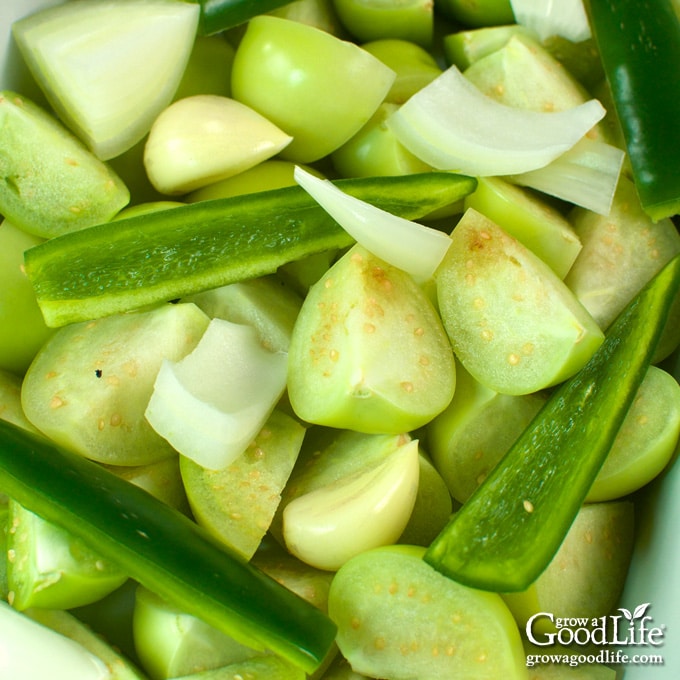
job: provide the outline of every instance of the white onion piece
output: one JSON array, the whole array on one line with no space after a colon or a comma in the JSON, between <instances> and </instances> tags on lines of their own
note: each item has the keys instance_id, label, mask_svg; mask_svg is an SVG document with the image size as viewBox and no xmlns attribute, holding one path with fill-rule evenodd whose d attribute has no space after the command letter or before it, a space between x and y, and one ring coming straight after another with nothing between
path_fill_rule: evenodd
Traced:
<instances>
[{"instance_id":1,"label":"white onion piece","mask_svg":"<svg viewBox=\"0 0 680 680\"><path fill-rule=\"evenodd\" d=\"M625 154L622 150L606 143L584 138L571 149L543 168L506 178L513 183L532 188L547 194L564 200L605 216L609 214L621 171Z\"/></svg>"},{"instance_id":2,"label":"white onion piece","mask_svg":"<svg viewBox=\"0 0 680 680\"><path fill-rule=\"evenodd\" d=\"M264 348L254 327L215 318L211 322L195 349L178 362L164 361L159 372L145 415L152 427L178 451L207 469L220 469L227 466L242 454L261 429L285 389L287 368L287 354L282 352L273 353Z\"/></svg>"},{"instance_id":3,"label":"white onion piece","mask_svg":"<svg viewBox=\"0 0 680 680\"><path fill-rule=\"evenodd\" d=\"M320 179L297 166L294 172L295 181L316 200L356 241L376 256L388 263L407 272L420 282L429 280L443 259L451 242L450 237L443 232L394 215L344 192L328 180Z\"/></svg>"},{"instance_id":4,"label":"white onion piece","mask_svg":"<svg viewBox=\"0 0 680 680\"><path fill-rule=\"evenodd\" d=\"M0 601L0 678L15 680L36 680L46 678L53 680L110 680L111 674L105 663L73 640L33 620L26 615L15 610L5 602Z\"/></svg>"},{"instance_id":5,"label":"white onion piece","mask_svg":"<svg viewBox=\"0 0 680 680\"><path fill-rule=\"evenodd\" d=\"M475 176L495 176L523 173L543 167L572 147L605 115L605 110L598 100L592 99L570 109L554 112L537 112L504 105L483 93L462 74L455 66L451 66L433 81L415 94L386 120L399 140L407 149L434 168Z\"/></svg>"},{"instance_id":6,"label":"white onion piece","mask_svg":"<svg viewBox=\"0 0 680 680\"><path fill-rule=\"evenodd\" d=\"M144 2L69 2L46 8L19 21L13 27L14 36L27 64L52 106L67 126L102 160L114 158L129 149L147 134L155 118L170 102L181 80L194 43L200 10L194 3L148 0Z\"/></svg>"},{"instance_id":7,"label":"white onion piece","mask_svg":"<svg viewBox=\"0 0 680 680\"><path fill-rule=\"evenodd\" d=\"M587 16L582 0L511 0L511 5L516 22L534 31L542 41L553 36L560 36L574 42L580 42L591 37L591 31Z\"/></svg>"}]
</instances>

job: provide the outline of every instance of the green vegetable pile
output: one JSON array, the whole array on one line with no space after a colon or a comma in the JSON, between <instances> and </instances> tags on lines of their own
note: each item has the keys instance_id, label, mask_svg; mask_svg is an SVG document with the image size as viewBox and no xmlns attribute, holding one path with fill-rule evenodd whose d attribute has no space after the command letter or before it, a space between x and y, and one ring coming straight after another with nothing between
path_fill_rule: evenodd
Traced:
<instances>
[{"instance_id":1,"label":"green vegetable pile","mask_svg":"<svg viewBox=\"0 0 680 680\"><path fill-rule=\"evenodd\" d=\"M226 0L48 0L24 9L17 0L10 50L20 69L0 94L0 673L16 680L194 680L505 679L562 678L559 619L593 626L620 611L638 618L620 605L637 539L636 510L674 464L680 436L680 165L680 80L680 8L672 0L552 2L512 0L297 0L293 2ZM606 639L582 660L589 678L616 678Z\"/></svg>"}]
</instances>

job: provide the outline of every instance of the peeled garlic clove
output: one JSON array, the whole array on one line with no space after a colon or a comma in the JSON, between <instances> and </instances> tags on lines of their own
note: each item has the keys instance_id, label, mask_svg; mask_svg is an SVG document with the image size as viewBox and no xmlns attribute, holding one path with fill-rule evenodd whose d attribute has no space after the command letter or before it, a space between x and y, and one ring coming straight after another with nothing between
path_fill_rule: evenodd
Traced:
<instances>
[{"instance_id":1,"label":"peeled garlic clove","mask_svg":"<svg viewBox=\"0 0 680 680\"><path fill-rule=\"evenodd\" d=\"M159 192L170 195L182 194L233 176L275 155L289 144L292 138L267 119L249 107L231 98L214 95L196 95L176 101L161 113L152 126L144 151L144 165L150 181Z\"/></svg>"}]
</instances>

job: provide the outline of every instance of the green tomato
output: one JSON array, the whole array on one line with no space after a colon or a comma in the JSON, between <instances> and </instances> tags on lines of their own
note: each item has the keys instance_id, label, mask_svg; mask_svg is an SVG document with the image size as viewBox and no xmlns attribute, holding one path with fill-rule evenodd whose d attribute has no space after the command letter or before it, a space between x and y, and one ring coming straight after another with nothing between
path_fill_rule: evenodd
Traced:
<instances>
[{"instance_id":1,"label":"green tomato","mask_svg":"<svg viewBox=\"0 0 680 680\"><path fill-rule=\"evenodd\" d=\"M381 39L364 44L363 48L381 61L396 73L396 78L386 97L386 102L401 104L423 87L440 75L442 70L432 55L417 44L406 40L394 39Z\"/></svg>"},{"instance_id":2,"label":"green tomato","mask_svg":"<svg viewBox=\"0 0 680 680\"><path fill-rule=\"evenodd\" d=\"M230 80L230 73L235 51L231 44L221 35L214 35L206 36L200 35L196 37L188 63L173 100L200 94L211 94L228 97L231 93Z\"/></svg>"},{"instance_id":3,"label":"green tomato","mask_svg":"<svg viewBox=\"0 0 680 680\"><path fill-rule=\"evenodd\" d=\"M12 529L8 533L7 554L12 556L8 561L7 582L13 606L20 611L33 607L64 609L80 606L94 602L118 588L127 580L127 575L115 565L90 549L82 540L56 525L43 519L10 499L8 522Z\"/></svg>"},{"instance_id":4,"label":"green tomato","mask_svg":"<svg viewBox=\"0 0 680 680\"><path fill-rule=\"evenodd\" d=\"M339 37L344 34L344 30L337 16L332 0L295 0L271 11L267 14L313 26Z\"/></svg>"},{"instance_id":5,"label":"green tomato","mask_svg":"<svg viewBox=\"0 0 680 680\"><path fill-rule=\"evenodd\" d=\"M434 25L433 4L431 0L401 0L397 3L390 0L334 0L335 9L342 23L357 40L362 41L390 38L409 40L424 46L429 46L432 41Z\"/></svg>"},{"instance_id":6,"label":"green tomato","mask_svg":"<svg viewBox=\"0 0 680 680\"><path fill-rule=\"evenodd\" d=\"M192 203L201 201L228 197L292 186L296 184L293 174L295 167L295 163L276 159L271 159L262 162L255 166L237 174L193 191L182 198L188 202ZM309 171L318 174L315 170L305 167Z\"/></svg>"},{"instance_id":7,"label":"green tomato","mask_svg":"<svg viewBox=\"0 0 680 680\"><path fill-rule=\"evenodd\" d=\"M331 155L334 168L342 177L359 177L401 175L430 171L431 167L424 163L404 147L397 139L394 133L386 123L388 117L399 106L385 102L379 108L366 125L355 135Z\"/></svg>"},{"instance_id":8,"label":"green tomato","mask_svg":"<svg viewBox=\"0 0 680 680\"><path fill-rule=\"evenodd\" d=\"M25 250L40 243L42 239L28 234L18 229L5 220L0 226L0 289L2 293L0 300L0 368L18 374L23 374L39 349L53 331L46 326L31 284L23 270L23 255Z\"/></svg>"},{"instance_id":9,"label":"green tomato","mask_svg":"<svg viewBox=\"0 0 680 680\"><path fill-rule=\"evenodd\" d=\"M440 319L426 295L410 275L378 258L357 244L340 258L308 292L294 327L288 354L288 396L297 416L306 422L370 433L402 434L421 427L444 410L452 398L455 387L455 367L450 345Z\"/></svg>"},{"instance_id":10,"label":"green tomato","mask_svg":"<svg viewBox=\"0 0 680 680\"><path fill-rule=\"evenodd\" d=\"M435 0L435 6L445 16L472 27L479 27L509 24L515 21L510 0Z\"/></svg>"},{"instance_id":11,"label":"green tomato","mask_svg":"<svg viewBox=\"0 0 680 680\"><path fill-rule=\"evenodd\" d=\"M469 588L439 573L422 559L423 549L404 545L377 548L357 555L340 568L332 581L329 596L329 616L338 625L337 644L355 671L372 678L426 678L430 680L448 680L452 678L502 678L506 680L526 679L525 657L518 628L500 594Z\"/></svg>"},{"instance_id":12,"label":"green tomato","mask_svg":"<svg viewBox=\"0 0 680 680\"><path fill-rule=\"evenodd\" d=\"M281 152L280 157L299 163L313 162L329 154L355 134L369 119L383 100L395 78L394 72L359 46L339 39L319 29L293 21L270 16L259 16L251 20L237 50L232 67L232 96L260 113L292 137L293 141Z\"/></svg>"},{"instance_id":13,"label":"green tomato","mask_svg":"<svg viewBox=\"0 0 680 680\"><path fill-rule=\"evenodd\" d=\"M258 655L257 651L245 646L203 621L178 609L142 586L137 587L133 613L133 632L135 648L142 667L152 678L174 678L194 673L198 673L243 661Z\"/></svg>"}]
</instances>

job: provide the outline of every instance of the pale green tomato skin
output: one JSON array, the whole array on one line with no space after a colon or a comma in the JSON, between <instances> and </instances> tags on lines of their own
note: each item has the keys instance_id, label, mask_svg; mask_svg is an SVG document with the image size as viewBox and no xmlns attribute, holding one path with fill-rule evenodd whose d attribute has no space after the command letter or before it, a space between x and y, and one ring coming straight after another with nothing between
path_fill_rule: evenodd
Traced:
<instances>
[{"instance_id":1,"label":"pale green tomato skin","mask_svg":"<svg viewBox=\"0 0 680 680\"><path fill-rule=\"evenodd\" d=\"M346 141L363 126L384 99L395 78L394 72L359 46L339 39L318 29L292 21L270 16L259 16L249 22L248 28L237 49L232 70L232 96L257 111L294 138L280 154L281 158L299 163L309 163L323 158Z\"/></svg>"},{"instance_id":2,"label":"pale green tomato skin","mask_svg":"<svg viewBox=\"0 0 680 680\"><path fill-rule=\"evenodd\" d=\"M458 362L456 369L457 382L454 396L448 407L427 425L427 441L433 462L445 481L453 498L460 503L464 503L484 480L543 405L547 398L542 392L523 395L505 395L494 391L473 378Z\"/></svg>"},{"instance_id":3,"label":"pale green tomato skin","mask_svg":"<svg viewBox=\"0 0 680 680\"><path fill-rule=\"evenodd\" d=\"M428 456L421 450L419 456L419 466L418 489L413 509L408 522L399 539L399 543L425 546L429 545L444 527L448 521L453 510L452 498L444 479L435 467Z\"/></svg>"},{"instance_id":4,"label":"pale green tomato skin","mask_svg":"<svg viewBox=\"0 0 680 680\"><path fill-rule=\"evenodd\" d=\"M23 269L23 255L25 250L42 242L42 238L30 235L14 227L9 221L5 220L0 225L0 289L3 293L0 297L0 369L23 375L40 348L53 332L46 324L38 305L32 286Z\"/></svg>"},{"instance_id":5,"label":"pale green tomato skin","mask_svg":"<svg viewBox=\"0 0 680 680\"><path fill-rule=\"evenodd\" d=\"M293 0L269 12L269 15L306 24L325 31L340 38L346 38L346 32L342 26L336 13L333 0Z\"/></svg>"},{"instance_id":6,"label":"pale green tomato skin","mask_svg":"<svg viewBox=\"0 0 680 680\"><path fill-rule=\"evenodd\" d=\"M392 39L382 39L365 43L361 47L377 58L396 73L396 78L386 97L385 102L400 104L438 76L442 70L437 62L429 52L417 44L408 40Z\"/></svg>"},{"instance_id":7,"label":"pale green tomato skin","mask_svg":"<svg viewBox=\"0 0 680 680\"><path fill-rule=\"evenodd\" d=\"M0 369L0 419L7 421L32 432L37 432L37 429L29 422L24 413L21 403L21 393L22 377L12 372ZM0 504L1 506L4 496L0 493Z\"/></svg>"},{"instance_id":8,"label":"pale green tomato skin","mask_svg":"<svg viewBox=\"0 0 680 680\"><path fill-rule=\"evenodd\" d=\"M133 631L136 650L142 666L151 678L173 678L206 671L257 656L259 652L244 645L200 620L173 607L144 587L137 586L133 614Z\"/></svg>"},{"instance_id":9,"label":"pale green tomato skin","mask_svg":"<svg viewBox=\"0 0 680 680\"><path fill-rule=\"evenodd\" d=\"M514 24L455 31L444 36L443 41L443 49L447 64L453 64L463 71L478 60L502 48L513 35L518 34L529 33L528 29Z\"/></svg>"},{"instance_id":10,"label":"pale green tomato skin","mask_svg":"<svg viewBox=\"0 0 680 680\"><path fill-rule=\"evenodd\" d=\"M386 119L397 109L399 105L384 102L369 121L349 140L331 154L333 166L342 177L366 177L380 175L404 175L412 173L431 171L431 167L419 159L405 148L396 138L393 132L385 123Z\"/></svg>"},{"instance_id":11,"label":"pale green tomato skin","mask_svg":"<svg viewBox=\"0 0 680 680\"><path fill-rule=\"evenodd\" d=\"M34 607L57 609L68 609L92 603L112 592L127 580L127 575L111 562L103 559L80 540L58 526L39 517L10 499L8 520L12 528L8 536L8 553L18 556L8 562L8 592L12 606L21 611Z\"/></svg>"},{"instance_id":12,"label":"pale green tomato skin","mask_svg":"<svg viewBox=\"0 0 680 680\"><path fill-rule=\"evenodd\" d=\"M622 498L638 490L657 476L666 466L676 450L680 433L680 387L674 377L660 368L651 366L621 427L612 448L587 497L586 502L604 501Z\"/></svg>"},{"instance_id":13,"label":"pale green tomato skin","mask_svg":"<svg viewBox=\"0 0 680 680\"><path fill-rule=\"evenodd\" d=\"M184 205L184 203L179 201L165 200L160 200L141 203L128 207L121 211L114 219L123 219L140 215L147 214L154 212Z\"/></svg>"},{"instance_id":14,"label":"pale green tomato skin","mask_svg":"<svg viewBox=\"0 0 680 680\"><path fill-rule=\"evenodd\" d=\"M231 93L230 78L235 49L222 35L198 35L195 40L188 63L173 99L175 101L190 96L202 94L210 94L229 97Z\"/></svg>"},{"instance_id":15,"label":"pale green tomato skin","mask_svg":"<svg viewBox=\"0 0 680 680\"><path fill-rule=\"evenodd\" d=\"M184 196L183 200L191 203L206 200L229 197L297 185L293 175L296 164L290 161L273 158L261 162L256 165L233 176L198 189ZM303 166L305 170L321 177L321 173L310 166Z\"/></svg>"},{"instance_id":16,"label":"pale green tomato skin","mask_svg":"<svg viewBox=\"0 0 680 680\"><path fill-rule=\"evenodd\" d=\"M435 4L444 14L470 27L484 27L502 24L509 24L514 22L514 16L510 0L436 0Z\"/></svg>"},{"instance_id":17,"label":"pale green tomato skin","mask_svg":"<svg viewBox=\"0 0 680 680\"><path fill-rule=\"evenodd\" d=\"M193 302L211 318L216 318L251 326L257 331L262 346L272 352L287 352L296 319L302 303L302 297L285 285L276 274L243 281L209 290L184 298L184 302Z\"/></svg>"},{"instance_id":18,"label":"pale green tomato skin","mask_svg":"<svg viewBox=\"0 0 680 680\"><path fill-rule=\"evenodd\" d=\"M358 42L362 42L380 39L399 39L408 40L424 47L430 47L433 38L434 24L433 2L429 0L403 0L396 2L389 0L334 0L334 6L342 23Z\"/></svg>"},{"instance_id":19,"label":"pale green tomato skin","mask_svg":"<svg viewBox=\"0 0 680 680\"><path fill-rule=\"evenodd\" d=\"M189 516L191 514L180 472L178 457L173 456L154 463L137 466L104 466L112 472L133 484L142 488L166 504Z\"/></svg>"},{"instance_id":20,"label":"pale green tomato skin","mask_svg":"<svg viewBox=\"0 0 680 680\"><path fill-rule=\"evenodd\" d=\"M545 570L527 590L521 592L502 595L521 629L525 629L529 618L539 612L550 612L557 618L585 617L591 619L609 614L620 596L623 589L632 554L634 533L634 505L629 499L613 502L585 504L579 512L557 553ZM539 642L543 640L543 634L557 630L542 616L532 628Z\"/></svg>"}]
</instances>

